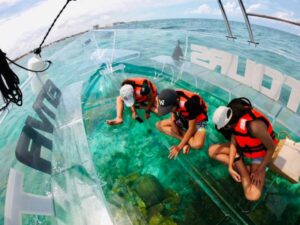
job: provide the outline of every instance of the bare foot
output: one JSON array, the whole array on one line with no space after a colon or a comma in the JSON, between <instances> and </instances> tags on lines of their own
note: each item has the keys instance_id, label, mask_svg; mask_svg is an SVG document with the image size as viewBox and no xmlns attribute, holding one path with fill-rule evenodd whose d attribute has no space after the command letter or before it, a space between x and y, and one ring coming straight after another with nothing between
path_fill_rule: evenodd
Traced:
<instances>
[{"instance_id":1,"label":"bare foot","mask_svg":"<svg viewBox=\"0 0 300 225\"><path fill-rule=\"evenodd\" d=\"M190 149L190 146L188 144L183 147L183 152L184 154L188 154Z\"/></svg>"},{"instance_id":2,"label":"bare foot","mask_svg":"<svg viewBox=\"0 0 300 225\"><path fill-rule=\"evenodd\" d=\"M105 122L109 125L115 125L123 123L123 119L117 118L112 120L108 120Z\"/></svg>"}]
</instances>

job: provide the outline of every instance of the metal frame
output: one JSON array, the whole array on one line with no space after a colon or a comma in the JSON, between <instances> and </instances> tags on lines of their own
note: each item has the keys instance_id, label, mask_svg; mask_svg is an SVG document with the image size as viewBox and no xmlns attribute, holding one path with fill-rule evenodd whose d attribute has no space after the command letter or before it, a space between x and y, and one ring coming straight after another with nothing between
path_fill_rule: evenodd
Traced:
<instances>
[{"instance_id":1,"label":"metal frame","mask_svg":"<svg viewBox=\"0 0 300 225\"><path fill-rule=\"evenodd\" d=\"M276 17L272 16L265 15L263 14L251 13L247 13L248 16L250 16L264 18L274 20L280 21L282 22L289 23L293 25L300 26L300 22L294 21L289 20Z\"/></svg>"},{"instance_id":2,"label":"metal frame","mask_svg":"<svg viewBox=\"0 0 300 225\"><path fill-rule=\"evenodd\" d=\"M238 0L243 16L248 30L249 35L249 39L251 39L247 42L255 44L255 46L259 44L258 42L255 42L251 26L248 16L247 12L246 11L245 7L242 0Z\"/></svg>"},{"instance_id":3,"label":"metal frame","mask_svg":"<svg viewBox=\"0 0 300 225\"><path fill-rule=\"evenodd\" d=\"M238 0L244 19L244 20L246 24L250 40L248 42L251 44L258 45L259 43L254 40L254 37L251 25L249 20L249 16L257 17L274 20L283 22L298 26L300 26L300 22L289 20L267 15L254 13L247 13L244 5L243 0ZM218 0L218 3L223 16L228 33L228 36L226 36L227 38L236 39L236 38L237 37L233 36L229 22L224 8L222 2L222 0Z\"/></svg>"},{"instance_id":4,"label":"metal frame","mask_svg":"<svg viewBox=\"0 0 300 225\"><path fill-rule=\"evenodd\" d=\"M228 20L228 19L222 3L221 0L218 0L218 3L223 16L223 18L225 22L226 27L228 32L228 36L225 37L232 39L236 39L235 35L234 37Z\"/></svg>"}]
</instances>

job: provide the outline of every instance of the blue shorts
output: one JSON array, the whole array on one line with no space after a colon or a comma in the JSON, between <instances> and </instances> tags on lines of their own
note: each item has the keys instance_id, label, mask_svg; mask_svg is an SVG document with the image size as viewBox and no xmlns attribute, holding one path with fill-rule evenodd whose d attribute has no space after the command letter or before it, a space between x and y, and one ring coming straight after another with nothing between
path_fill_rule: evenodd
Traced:
<instances>
[{"instance_id":1,"label":"blue shorts","mask_svg":"<svg viewBox=\"0 0 300 225\"><path fill-rule=\"evenodd\" d=\"M251 158L243 157L244 162L247 164L257 164L257 165L261 164L264 159L264 157L255 158Z\"/></svg>"},{"instance_id":2,"label":"blue shorts","mask_svg":"<svg viewBox=\"0 0 300 225\"><path fill-rule=\"evenodd\" d=\"M197 122L196 125L196 130L199 131L205 131L206 125L207 127L207 122L205 121L201 121L203 122Z\"/></svg>"},{"instance_id":3,"label":"blue shorts","mask_svg":"<svg viewBox=\"0 0 300 225\"><path fill-rule=\"evenodd\" d=\"M252 158L251 161L252 164L261 164L264 159L265 158L261 157L259 158Z\"/></svg>"},{"instance_id":4,"label":"blue shorts","mask_svg":"<svg viewBox=\"0 0 300 225\"><path fill-rule=\"evenodd\" d=\"M202 122L197 122L196 125L196 131L205 131L206 125L207 127L207 122L205 121L200 121ZM186 131L188 128L188 124L184 123L181 119L177 119L175 122L177 126L181 129Z\"/></svg>"}]
</instances>

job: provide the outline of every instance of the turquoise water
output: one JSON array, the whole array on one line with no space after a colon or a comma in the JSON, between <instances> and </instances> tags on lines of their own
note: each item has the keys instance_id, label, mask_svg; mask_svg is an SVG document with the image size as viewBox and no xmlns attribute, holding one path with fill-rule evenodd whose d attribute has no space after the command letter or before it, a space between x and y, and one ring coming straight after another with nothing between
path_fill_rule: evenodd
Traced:
<instances>
[{"instance_id":1,"label":"turquoise water","mask_svg":"<svg viewBox=\"0 0 300 225\"><path fill-rule=\"evenodd\" d=\"M252 26L255 40L260 44L255 48L247 48L248 32L245 24L238 22L230 22L233 33L237 38L235 42L237 43L233 49L231 41L225 41L225 36L227 35L227 31L224 22L219 20L205 19L171 19L167 20L162 20L144 21L132 22L115 26L115 28L122 29L153 29L174 30L179 29L186 30L193 34L194 33L200 35L208 35L209 38L196 39L207 46L227 51L237 55L242 55L246 58L252 59L256 61L272 67L299 79L300 75L300 68L299 64L300 56L300 37L296 35L266 27L253 24ZM239 43L243 43L243 45L237 44Z\"/></svg>"},{"instance_id":2,"label":"turquoise water","mask_svg":"<svg viewBox=\"0 0 300 225\"><path fill-rule=\"evenodd\" d=\"M116 127L108 127L104 121L115 116L115 100L121 80L129 76L147 76L161 88L170 86L184 88L200 93L208 103L210 117L217 106L225 104L228 98L227 92L196 76L198 71L200 76L204 68L197 68L193 71L184 72L181 80L172 85L170 80L180 72L169 67L161 74L162 67L150 58L160 55L171 55L178 39L182 43L181 48L187 47L187 58L190 58L190 43L197 44L226 51L269 66L300 80L300 37L272 29L254 25L254 34L260 44L256 47L248 46L246 27L242 24L233 22L233 31L239 38L234 42L225 40L226 31L223 22L214 20L184 19L180 20L170 20L135 22L116 26L116 30L98 31L62 41L44 49L42 58L53 60L53 65L47 75L61 90L78 81L86 82L81 93L82 97L83 116L89 148L84 149L86 154L91 154L93 164L107 200L107 205L117 224L130 224L128 218L135 224L269 224L288 224L295 225L299 223L300 207L300 184L293 185L268 170L266 188L262 201L257 204L250 204L244 200L241 187L232 180L225 167L208 159L207 150L209 145L223 140L210 125L208 129L208 139L202 151L192 151L188 156L182 156L177 160L167 160L169 146L178 142L161 134L154 127L155 122L161 119L153 115L149 122L141 124L131 120L130 112L125 113L124 124ZM25 173L24 191L47 196L52 190L52 181L54 176L50 177L20 164L15 158L16 143L27 116L34 114L32 107L35 98L30 89L30 85L23 88L24 104L22 108L12 107L2 123L0 147L1 151L0 224L3 220L6 189L9 170L12 167ZM105 59L106 62L119 62L125 65L125 70L117 71L111 76L100 75L98 69L102 63L89 59L96 48L109 48L133 50L139 52L139 56L133 56L126 59ZM292 123L284 124L279 119L286 112L283 108L274 124L277 131L288 130L295 140L300 140L299 132L294 125L300 122L295 114L291 114L294 119ZM34 216L23 215L23 224L57 224L56 217ZM60 164L56 153L62 151L74 151L65 147L74 139L54 140L52 163ZM153 199L147 196L147 191L140 184L144 182L152 184L157 197ZM76 162L78 157L75 153L64 159L66 168ZM57 213L67 221L77 213L67 211L62 213L58 208ZM13 67L23 83L28 77L26 72ZM254 103L260 104L260 99L249 90L249 95ZM286 105L287 98L283 93L279 102ZM25 66L30 55L18 61ZM278 103L265 101L266 106ZM58 173L61 169L55 166L54 173ZM63 147L57 144L63 142ZM159 74L159 78L154 78Z\"/></svg>"},{"instance_id":3,"label":"turquoise water","mask_svg":"<svg viewBox=\"0 0 300 225\"><path fill-rule=\"evenodd\" d=\"M95 89L89 89L89 83L85 84L87 89L83 112L88 139L98 176L104 183L103 189L109 205L117 222L127 224L121 219L128 215L133 224L246 224L296 224L299 214L299 185L293 185L269 171L267 175L265 192L260 203L250 203L244 199L241 186L233 181L228 174L226 167L209 159L207 155L208 146L213 143L225 141L210 125L207 132L208 136L204 148L198 151L192 150L189 155L182 155L176 160L167 159L169 147L179 142L160 133L155 128L155 122L161 119L153 115L149 121L141 124L132 120L130 112L126 111L123 125L112 127L105 124L105 120L115 116L115 98L95 107L90 107L95 104L93 97L97 92L97 99L102 102L102 96L107 94L98 91L105 81L107 90L109 81L100 76ZM153 68L139 67L125 64L125 73L116 73L112 78L113 82L121 83L121 78L133 76L149 76L160 89L168 87L177 88L183 88L199 93L209 105L209 119L217 106L224 104L222 100L200 89L195 88L185 82L178 82L175 86L171 84L166 73L166 78L155 79L149 75L154 73ZM139 191L141 181L150 183L141 195ZM162 187L158 188L147 179L151 180L148 176L155 176L155 182L159 182ZM152 194L158 198L154 203L143 195ZM281 206L278 201L287 203Z\"/></svg>"}]
</instances>

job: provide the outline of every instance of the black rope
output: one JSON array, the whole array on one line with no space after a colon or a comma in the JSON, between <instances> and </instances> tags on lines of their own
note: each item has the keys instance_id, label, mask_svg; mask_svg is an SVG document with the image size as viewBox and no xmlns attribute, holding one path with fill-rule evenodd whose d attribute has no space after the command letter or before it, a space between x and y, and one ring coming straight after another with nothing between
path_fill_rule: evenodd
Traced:
<instances>
[{"instance_id":1,"label":"black rope","mask_svg":"<svg viewBox=\"0 0 300 225\"><path fill-rule=\"evenodd\" d=\"M38 70L32 70L24 67L16 63L7 57L5 53L0 50L0 90L5 104L4 106L0 108L0 112L8 107L10 103L14 103L19 106L23 105L22 98L22 93L18 85L20 83L19 79L15 73L11 70L8 64L7 60L17 66L25 70L32 72L43 72L47 70L50 66L52 62L50 61L44 61L48 63L48 65L45 69L37 71ZM51 25L47 32L38 48L34 50L34 53L40 55L42 47L46 39L53 27L59 17L69 3L71 1L75 1L77 0L67 0L67 1L54 20Z\"/></svg>"},{"instance_id":2,"label":"black rope","mask_svg":"<svg viewBox=\"0 0 300 225\"><path fill-rule=\"evenodd\" d=\"M77 1L75 0L67 0L67 1L54 20L48 30L41 43L38 48L34 50L34 53L40 55L42 46L57 20L66 7L70 1ZM17 66L25 70L32 72L43 72L47 70L51 66L52 62L48 60L49 61L44 61L48 63L48 65L45 69L41 70L32 70L24 67L16 63L12 60L5 56L6 59L11 63L12 63ZM1 112L1 108L0 110Z\"/></svg>"},{"instance_id":3,"label":"black rope","mask_svg":"<svg viewBox=\"0 0 300 225\"><path fill-rule=\"evenodd\" d=\"M15 73L11 70L6 59L6 54L0 50L0 90L5 104L4 106L0 108L0 112L1 111L7 108L11 102L16 104L16 105L20 106L23 104L22 99L22 93L19 87L19 83L20 83L19 79Z\"/></svg>"},{"instance_id":4,"label":"black rope","mask_svg":"<svg viewBox=\"0 0 300 225\"><path fill-rule=\"evenodd\" d=\"M9 106L10 102L9 100L4 106L0 108L0 113L3 109L4 110Z\"/></svg>"},{"instance_id":5,"label":"black rope","mask_svg":"<svg viewBox=\"0 0 300 225\"><path fill-rule=\"evenodd\" d=\"M47 32L38 48L34 50L34 53L40 55L42 46L44 43L46 39L53 27L55 23L63 11L69 3L71 1L77 1L75 0L67 0L67 1L63 7L60 11L59 13L54 20L51 25Z\"/></svg>"},{"instance_id":6,"label":"black rope","mask_svg":"<svg viewBox=\"0 0 300 225\"><path fill-rule=\"evenodd\" d=\"M25 70L32 72L37 72L35 73L42 72L46 72L44 71L48 70L52 63L50 60L48 60L44 61L48 63L48 66L41 70L32 70L24 67L16 63L10 59L6 56L6 59L10 62L19 67Z\"/></svg>"}]
</instances>

